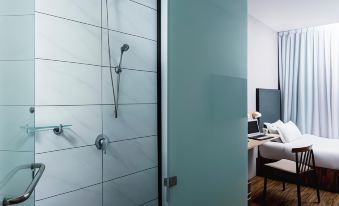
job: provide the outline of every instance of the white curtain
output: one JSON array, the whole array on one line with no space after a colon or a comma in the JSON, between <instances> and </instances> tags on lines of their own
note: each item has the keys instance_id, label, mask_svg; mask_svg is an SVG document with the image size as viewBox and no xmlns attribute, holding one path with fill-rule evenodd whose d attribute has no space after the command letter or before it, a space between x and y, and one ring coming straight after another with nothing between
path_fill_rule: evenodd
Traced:
<instances>
[{"instance_id":1,"label":"white curtain","mask_svg":"<svg viewBox=\"0 0 339 206\"><path fill-rule=\"evenodd\" d=\"M279 75L280 87L282 94L282 117L284 121L290 120L296 123L303 133L308 133L323 137L334 138L339 138L339 23L329 25L283 32L279 32Z\"/></svg>"}]
</instances>

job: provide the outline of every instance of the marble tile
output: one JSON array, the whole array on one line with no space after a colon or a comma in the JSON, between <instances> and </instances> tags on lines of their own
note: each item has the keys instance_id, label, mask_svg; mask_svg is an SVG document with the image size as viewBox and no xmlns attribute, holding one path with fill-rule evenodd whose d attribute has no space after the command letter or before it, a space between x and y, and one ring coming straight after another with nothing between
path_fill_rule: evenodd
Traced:
<instances>
[{"instance_id":1,"label":"marble tile","mask_svg":"<svg viewBox=\"0 0 339 206\"><path fill-rule=\"evenodd\" d=\"M69 148L90 145L94 145L97 136L102 133L102 127L101 106L92 106L40 106L36 107L36 115L35 122L36 127L42 126L57 125L62 124L66 125L68 124L73 125L69 128L65 128L63 134L59 135L54 134L52 130L44 131L40 131L35 133L35 152L38 153Z\"/></svg>"},{"instance_id":2,"label":"marble tile","mask_svg":"<svg viewBox=\"0 0 339 206\"><path fill-rule=\"evenodd\" d=\"M138 105L120 105L118 109L118 118L114 117L114 105L103 105L103 133L110 138L111 141L115 141L147 136L156 135L157 133L157 105L153 104L142 104Z\"/></svg>"},{"instance_id":3,"label":"marble tile","mask_svg":"<svg viewBox=\"0 0 339 206\"><path fill-rule=\"evenodd\" d=\"M101 64L101 29L97 27L75 22L37 13L36 14L36 25L35 48L36 46L35 57L38 58L60 60L67 61L90 64L99 65Z\"/></svg>"},{"instance_id":4,"label":"marble tile","mask_svg":"<svg viewBox=\"0 0 339 206\"><path fill-rule=\"evenodd\" d=\"M157 36L157 13L155 10L148 8L144 6L131 1L123 0L108 0L109 14L109 27L110 29L126 33L143 37L150 39L155 40L157 39L156 34ZM103 1L103 27L107 27L106 14L106 5Z\"/></svg>"},{"instance_id":5,"label":"marble tile","mask_svg":"<svg viewBox=\"0 0 339 206\"><path fill-rule=\"evenodd\" d=\"M154 9L157 9L157 0L131 0L133 1L144 5Z\"/></svg>"},{"instance_id":6,"label":"marble tile","mask_svg":"<svg viewBox=\"0 0 339 206\"><path fill-rule=\"evenodd\" d=\"M158 191L157 188L158 184L157 179L157 168L138 173L128 176L104 183L103 198L104 199L103 206L111 206L112 204L122 206L140 205L149 201L157 198Z\"/></svg>"},{"instance_id":7,"label":"marble tile","mask_svg":"<svg viewBox=\"0 0 339 206\"><path fill-rule=\"evenodd\" d=\"M101 206L102 204L102 186L100 183L99 185L95 185L90 187L79 190L69 193L54 197L46 199L40 201L36 201L35 205L38 206L91 206Z\"/></svg>"},{"instance_id":8,"label":"marble tile","mask_svg":"<svg viewBox=\"0 0 339 206\"><path fill-rule=\"evenodd\" d=\"M116 66L119 64L121 49L122 44L129 44L129 50L125 52L123 56L122 67L132 69L150 71L157 71L157 43L153 41L141 38L120 33L112 31L109 31L111 50L111 58L112 66ZM103 66L109 66L108 38L108 30L104 28L103 33L102 51L103 59Z\"/></svg>"},{"instance_id":9,"label":"marble tile","mask_svg":"<svg viewBox=\"0 0 339 206\"><path fill-rule=\"evenodd\" d=\"M144 103L157 103L157 77L156 73L139 71L123 70L120 77L120 87L119 104ZM102 74L103 88L103 104L114 104L114 101L112 91L111 79L109 69L105 67ZM116 75L113 68L113 73L115 89L117 92L117 82Z\"/></svg>"},{"instance_id":10,"label":"marble tile","mask_svg":"<svg viewBox=\"0 0 339 206\"><path fill-rule=\"evenodd\" d=\"M104 177L104 181L112 179L130 174L157 166L158 163L157 158L157 139L156 135L151 137L148 137L130 140L118 142L110 143L104 156L104 168L103 173Z\"/></svg>"},{"instance_id":11,"label":"marble tile","mask_svg":"<svg viewBox=\"0 0 339 206\"><path fill-rule=\"evenodd\" d=\"M35 65L36 73L36 91L35 93L37 105L72 105L95 104L101 104L101 67L77 64L42 60L37 60Z\"/></svg>"},{"instance_id":12,"label":"marble tile","mask_svg":"<svg viewBox=\"0 0 339 206\"><path fill-rule=\"evenodd\" d=\"M98 26L101 27L101 0L36 0L35 5L36 11L45 13L65 18L82 22Z\"/></svg>"},{"instance_id":13,"label":"marble tile","mask_svg":"<svg viewBox=\"0 0 339 206\"><path fill-rule=\"evenodd\" d=\"M151 201L141 205L142 206L158 206L159 204L158 199Z\"/></svg>"},{"instance_id":14,"label":"marble tile","mask_svg":"<svg viewBox=\"0 0 339 206\"><path fill-rule=\"evenodd\" d=\"M63 193L68 192L92 185L100 183L102 179L102 151L97 150L95 146L89 146L87 147L83 147L41 154L36 154L36 162L41 162L46 165L46 169L36 189L35 198L38 200Z\"/></svg>"}]
</instances>

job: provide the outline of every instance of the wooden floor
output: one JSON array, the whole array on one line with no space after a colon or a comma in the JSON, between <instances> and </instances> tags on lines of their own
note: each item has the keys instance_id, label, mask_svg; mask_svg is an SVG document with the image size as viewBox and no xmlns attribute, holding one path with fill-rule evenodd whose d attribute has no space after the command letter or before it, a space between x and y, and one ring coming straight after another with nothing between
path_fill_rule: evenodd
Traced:
<instances>
[{"instance_id":1,"label":"wooden floor","mask_svg":"<svg viewBox=\"0 0 339 206\"><path fill-rule=\"evenodd\" d=\"M262 177L256 177L252 179L252 186L251 190L253 194L253 198L250 206L292 206L297 205L297 198L296 185L286 183L286 190L282 192L282 183L278 181L268 180L266 201L264 202L262 201L263 183L264 181ZM317 199L316 190L312 188L306 187L301 187L302 206L339 206L339 193L333 193L325 191L320 190L321 203L317 204Z\"/></svg>"}]
</instances>

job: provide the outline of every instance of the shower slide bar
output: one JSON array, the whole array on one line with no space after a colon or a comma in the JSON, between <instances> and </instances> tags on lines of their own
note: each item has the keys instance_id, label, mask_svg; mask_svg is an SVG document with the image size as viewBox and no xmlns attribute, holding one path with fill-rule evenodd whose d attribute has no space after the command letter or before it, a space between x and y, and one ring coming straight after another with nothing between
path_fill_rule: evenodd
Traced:
<instances>
[{"instance_id":1,"label":"shower slide bar","mask_svg":"<svg viewBox=\"0 0 339 206\"><path fill-rule=\"evenodd\" d=\"M27 125L23 127L22 128L26 129L27 133L27 134L31 134L39 131L46 131L51 130L57 135L61 135L63 133L63 129L69 128L73 125L67 125L59 124L61 125L53 126L48 126L34 127L30 127Z\"/></svg>"},{"instance_id":2,"label":"shower slide bar","mask_svg":"<svg viewBox=\"0 0 339 206\"><path fill-rule=\"evenodd\" d=\"M27 169L31 169L32 171L32 177L33 175L32 181L26 190L22 195L16 197L4 198L2 202L2 206L12 205L21 203L27 200L31 196L35 189L45 169L45 165L41 163L31 163L33 164L28 164L16 167L10 173L5 176L2 182L0 182L0 188L4 187L15 174L21 170ZM35 173L35 169L39 169L36 174Z\"/></svg>"}]
</instances>

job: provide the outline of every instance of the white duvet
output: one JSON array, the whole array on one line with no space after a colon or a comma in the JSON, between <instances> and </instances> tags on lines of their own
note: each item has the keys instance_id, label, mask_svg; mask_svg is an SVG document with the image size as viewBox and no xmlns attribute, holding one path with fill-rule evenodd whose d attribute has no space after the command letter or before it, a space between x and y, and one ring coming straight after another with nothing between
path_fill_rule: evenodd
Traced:
<instances>
[{"instance_id":1,"label":"white duvet","mask_svg":"<svg viewBox=\"0 0 339 206\"><path fill-rule=\"evenodd\" d=\"M291 152L292 148L301 147L311 145L313 145L313 149L314 153L316 166L319 167L334 169L339 170L339 139L331 139L314 136L315 135L306 134L292 142L288 143L272 142L268 142L260 146L260 152L261 156L267 158L277 160L283 159L287 159L294 160L295 158L295 154Z\"/></svg>"}]
</instances>

